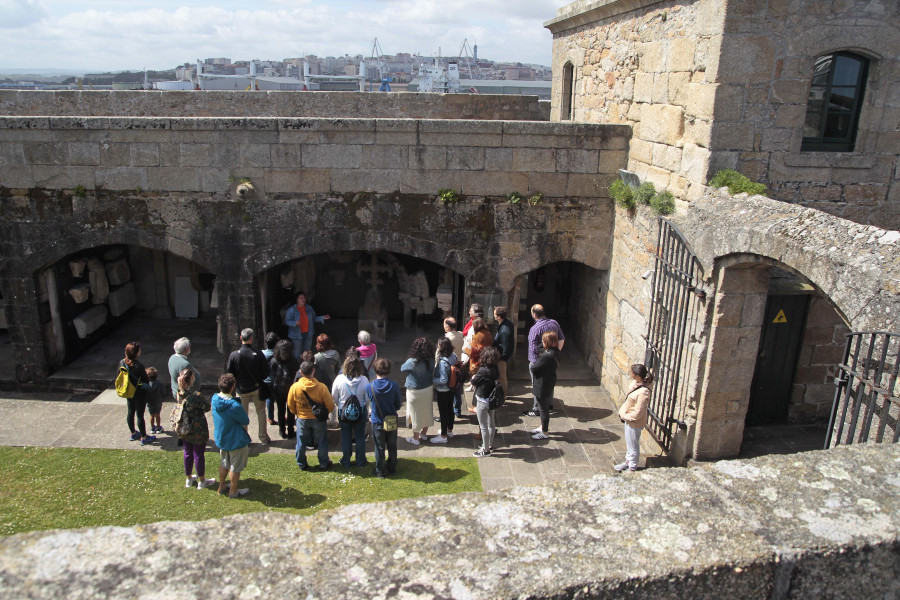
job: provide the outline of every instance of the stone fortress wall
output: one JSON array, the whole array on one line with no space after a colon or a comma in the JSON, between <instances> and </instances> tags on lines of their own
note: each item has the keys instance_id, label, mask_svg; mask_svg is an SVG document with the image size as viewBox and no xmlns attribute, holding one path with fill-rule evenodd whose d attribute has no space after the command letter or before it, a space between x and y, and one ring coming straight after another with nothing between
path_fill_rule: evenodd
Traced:
<instances>
[{"instance_id":1,"label":"stone fortress wall","mask_svg":"<svg viewBox=\"0 0 900 600\"><path fill-rule=\"evenodd\" d=\"M138 526L25 533L0 539L0 568L6 597L40 599L67 597L132 598L151 589L161 597L450 598L496 599L621 598L645 599L698 598L822 600L844 598L889 598L896 595L900 538L900 445L850 447L741 461L727 461L686 469L654 469L626 476L602 476L543 487L519 487L495 492L422 498L349 506L305 516L268 512L197 522L163 522ZM201 556L204 574L180 565L196 563ZM278 565L277 577L260 564ZM314 558L297 548L316 548ZM165 551L147 551L164 541Z\"/></svg>"},{"instance_id":2,"label":"stone fortress wall","mask_svg":"<svg viewBox=\"0 0 900 600\"><path fill-rule=\"evenodd\" d=\"M577 121L631 124L635 130L629 157L629 170L689 201L699 197L708 178L722 168L738 169L753 180L764 182L778 199L811 206L855 221L892 229L900 228L900 138L897 127L900 110L900 5L886 0L843 0L839 2L739 0L696 0L689 2L650 0L580 0L559 9L556 17L545 24L554 34L552 120L561 120L564 64L574 65L573 117ZM800 152L815 57L837 50L851 50L871 59L854 152Z\"/></svg>"},{"instance_id":3,"label":"stone fortress wall","mask_svg":"<svg viewBox=\"0 0 900 600\"><path fill-rule=\"evenodd\" d=\"M228 91L91 91L26 91L0 90L0 115L19 116L121 116L144 117L293 117L328 118L338 117L354 118L411 118L549 121L549 104L538 100L537 96L477 94L435 94L334 92Z\"/></svg>"}]
</instances>

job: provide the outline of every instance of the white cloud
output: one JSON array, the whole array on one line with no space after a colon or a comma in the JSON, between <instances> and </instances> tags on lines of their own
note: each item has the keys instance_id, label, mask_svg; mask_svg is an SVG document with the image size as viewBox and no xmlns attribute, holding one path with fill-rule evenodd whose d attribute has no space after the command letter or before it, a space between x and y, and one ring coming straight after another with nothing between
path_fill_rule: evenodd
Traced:
<instances>
[{"instance_id":1,"label":"white cloud","mask_svg":"<svg viewBox=\"0 0 900 600\"><path fill-rule=\"evenodd\" d=\"M5 29L15 29L25 27L38 22L47 16L45 8L36 0L0 0L0 28Z\"/></svg>"},{"instance_id":2,"label":"white cloud","mask_svg":"<svg viewBox=\"0 0 900 600\"><path fill-rule=\"evenodd\" d=\"M201 58L220 56L241 59L279 59L307 54L328 55L370 55L375 36L386 53L408 52L457 54L464 39L479 45L479 57L550 64L551 36L541 23L554 16L558 2L547 0L523 0L511 10L502 3L464 0L452 3L429 0L265 0L221 0L213 7L162 0L154 2L97 0L90 2L43 1L50 13L36 0L0 0L0 14L9 7L19 9L21 28L10 32L0 50L0 67L88 68L94 70L165 69Z\"/></svg>"}]
</instances>

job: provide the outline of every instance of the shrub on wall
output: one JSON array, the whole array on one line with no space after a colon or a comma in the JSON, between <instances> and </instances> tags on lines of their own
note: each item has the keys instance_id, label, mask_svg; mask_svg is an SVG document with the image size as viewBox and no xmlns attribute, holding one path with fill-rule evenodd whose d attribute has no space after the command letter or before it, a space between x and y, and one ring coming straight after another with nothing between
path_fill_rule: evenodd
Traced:
<instances>
[{"instance_id":1,"label":"shrub on wall","mask_svg":"<svg viewBox=\"0 0 900 600\"><path fill-rule=\"evenodd\" d=\"M716 188L727 187L731 194L747 193L751 195L766 195L767 188L765 184L752 181L744 175L733 170L727 169L718 171L709 181L708 185Z\"/></svg>"},{"instance_id":2,"label":"shrub on wall","mask_svg":"<svg viewBox=\"0 0 900 600\"><path fill-rule=\"evenodd\" d=\"M638 204L647 205L658 215L667 215L673 213L675 209L674 195L667 191L657 192L654 185L650 182L644 182L638 187L630 186L620 179L616 179L609 187L610 194L616 203L625 208L632 209Z\"/></svg>"},{"instance_id":3,"label":"shrub on wall","mask_svg":"<svg viewBox=\"0 0 900 600\"><path fill-rule=\"evenodd\" d=\"M610 185L609 190L610 194L613 199L618 205L628 209L633 209L636 204L632 188L626 184L621 179L617 179Z\"/></svg>"}]
</instances>

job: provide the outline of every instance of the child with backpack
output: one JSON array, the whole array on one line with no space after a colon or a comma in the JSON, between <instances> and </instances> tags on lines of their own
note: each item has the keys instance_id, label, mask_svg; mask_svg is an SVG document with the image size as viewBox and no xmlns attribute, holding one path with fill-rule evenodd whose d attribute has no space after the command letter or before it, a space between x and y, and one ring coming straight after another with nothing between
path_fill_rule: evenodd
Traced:
<instances>
[{"instance_id":1,"label":"child with backpack","mask_svg":"<svg viewBox=\"0 0 900 600\"><path fill-rule=\"evenodd\" d=\"M356 466L363 466L367 464L365 447L366 445L365 434L368 411L368 403L365 390L369 382L368 378L364 375L364 366L357 356L355 349L351 349L347 354L340 373L334 380L332 388L332 395L337 411L341 434L342 457L339 462L345 468L351 466L352 444L356 445Z\"/></svg>"},{"instance_id":2,"label":"child with backpack","mask_svg":"<svg viewBox=\"0 0 900 600\"><path fill-rule=\"evenodd\" d=\"M164 392L162 384L158 380L158 372L156 368L152 367L147 367L146 372L149 382L148 387L145 393L151 423L150 427L153 434L163 432L160 415L163 402L163 396Z\"/></svg>"}]
</instances>

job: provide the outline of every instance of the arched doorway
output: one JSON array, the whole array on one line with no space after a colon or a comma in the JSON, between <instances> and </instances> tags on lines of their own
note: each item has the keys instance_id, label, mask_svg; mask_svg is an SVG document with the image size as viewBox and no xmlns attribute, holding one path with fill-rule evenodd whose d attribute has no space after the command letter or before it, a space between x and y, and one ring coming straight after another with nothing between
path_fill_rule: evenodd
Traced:
<instances>
[{"instance_id":1,"label":"arched doorway","mask_svg":"<svg viewBox=\"0 0 900 600\"><path fill-rule=\"evenodd\" d=\"M786 453L823 447L827 431L827 424L834 397L834 379L843 354L846 337L850 330L846 323L823 294L803 276L779 267L771 267L768 288L746 418L741 453L744 457L770 453Z\"/></svg>"},{"instance_id":2,"label":"arched doorway","mask_svg":"<svg viewBox=\"0 0 900 600\"><path fill-rule=\"evenodd\" d=\"M188 336L192 341L192 357L201 371L217 371L221 369L217 331L217 300L215 292L215 275L201 265L169 252L129 244L111 244L76 251L36 271L34 275L38 294L38 316L50 380L60 386L104 389L114 376L115 365L128 341L140 341L142 345L142 362L147 366L156 366L164 385L168 384L167 364L175 339Z\"/></svg>"},{"instance_id":3,"label":"arched doorway","mask_svg":"<svg viewBox=\"0 0 900 600\"><path fill-rule=\"evenodd\" d=\"M273 331L283 338L289 334L284 315L294 301L301 290L318 315L330 315L327 324L316 325L316 333L327 333L341 352L356 342L356 335L361 328L369 331L374 342L381 344L397 344L397 348L407 347L415 335L439 335L442 331L441 324L444 316L462 317L466 289L464 277L451 269L418 257L385 251L337 251L306 256L277 265L262 272L257 278L260 301L259 321L267 332Z\"/></svg>"}]
</instances>

